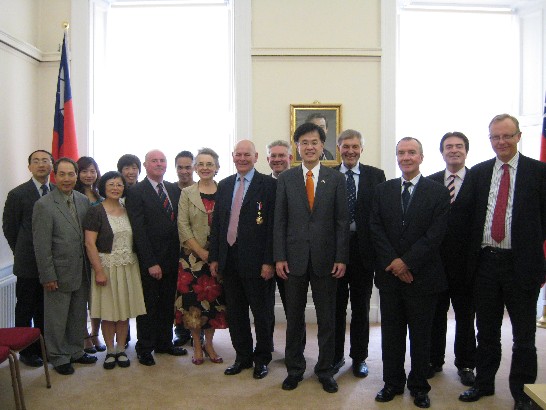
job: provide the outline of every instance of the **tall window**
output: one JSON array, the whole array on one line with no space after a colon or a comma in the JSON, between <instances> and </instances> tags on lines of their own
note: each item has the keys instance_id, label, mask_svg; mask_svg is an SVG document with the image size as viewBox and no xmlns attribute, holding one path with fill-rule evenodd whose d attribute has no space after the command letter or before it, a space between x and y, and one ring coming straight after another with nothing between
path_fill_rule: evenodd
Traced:
<instances>
[{"instance_id":1,"label":"tall window","mask_svg":"<svg viewBox=\"0 0 546 410\"><path fill-rule=\"evenodd\" d=\"M467 165L472 165L494 156L488 138L488 123L494 115L506 112L517 115L518 89L518 79L517 75L518 57L516 50L517 34L513 16L509 13L493 12L402 10L400 15L397 126L397 139L407 136L418 138L423 144L425 159L421 167L422 174L427 175L446 167L439 152L439 140L448 131L461 131L470 139L470 148Z\"/></svg>"},{"instance_id":2,"label":"tall window","mask_svg":"<svg viewBox=\"0 0 546 410\"><path fill-rule=\"evenodd\" d=\"M221 167L219 178L230 173L230 153L233 142L233 58L231 11L229 2L182 2L152 6L152 1L141 5L117 1L108 9L103 38L95 37L95 43L93 143L91 151L103 171L115 169L118 157L126 153L136 154L143 162L146 152L157 147L167 155L168 169L165 180L177 181L174 158L180 150L189 150L195 154L200 147L212 147L220 156ZM104 54L97 53L104 46Z\"/></svg>"}]
</instances>

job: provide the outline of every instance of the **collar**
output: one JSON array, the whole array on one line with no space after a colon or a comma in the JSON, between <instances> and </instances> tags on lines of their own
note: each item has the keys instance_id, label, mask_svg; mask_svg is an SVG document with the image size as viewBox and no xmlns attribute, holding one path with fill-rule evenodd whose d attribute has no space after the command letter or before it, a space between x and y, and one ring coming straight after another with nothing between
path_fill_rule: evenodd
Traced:
<instances>
[{"instance_id":1,"label":"collar","mask_svg":"<svg viewBox=\"0 0 546 410\"><path fill-rule=\"evenodd\" d=\"M309 169L305 167L305 166L302 161L302 168L304 177L306 177L307 172L310 171L313 173L313 177L318 178L318 177L320 170L321 163L319 162L313 169Z\"/></svg>"},{"instance_id":2,"label":"collar","mask_svg":"<svg viewBox=\"0 0 546 410\"><path fill-rule=\"evenodd\" d=\"M243 177L247 182L251 182L254 176L255 172L255 168L252 168L248 173L243 176ZM241 174L239 173L236 174L236 179L239 180L240 180Z\"/></svg>"},{"instance_id":3,"label":"collar","mask_svg":"<svg viewBox=\"0 0 546 410\"><path fill-rule=\"evenodd\" d=\"M403 187L403 183L406 182L411 182L413 187L415 187L418 183L421 177L421 173L419 173L419 174L409 181L407 181L402 177L399 179L401 180L400 183L401 187Z\"/></svg>"},{"instance_id":4,"label":"collar","mask_svg":"<svg viewBox=\"0 0 546 410\"><path fill-rule=\"evenodd\" d=\"M352 168L351 169L353 172L354 173L359 175L360 173L360 169L359 165L360 165L357 161L357 164ZM344 174L349 170L345 165L344 163L341 163L340 168L340 172L342 172Z\"/></svg>"},{"instance_id":5,"label":"collar","mask_svg":"<svg viewBox=\"0 0 546 410\"><path fill-rule=\"evenodd\" d=\"M466 173L466 167L463 166L459 171L453 174L448 170L446 168L444 175L444 181L447 182L451 175L456 175L460 180L464 181L464 180Z\"/></svg>"},{"instance_id":6,"label":"collar","mask_svg":"<svg viewBox=\"0 0 546 410\"><path fill-rule=\"evenodd\" d=\"M520 155L519 151L507 162L505 163L515 170L517 170ZM499 170L505 162L501 161L497 156L496 158L494 168L495 170Z\"/></svg>"}]
</instances>

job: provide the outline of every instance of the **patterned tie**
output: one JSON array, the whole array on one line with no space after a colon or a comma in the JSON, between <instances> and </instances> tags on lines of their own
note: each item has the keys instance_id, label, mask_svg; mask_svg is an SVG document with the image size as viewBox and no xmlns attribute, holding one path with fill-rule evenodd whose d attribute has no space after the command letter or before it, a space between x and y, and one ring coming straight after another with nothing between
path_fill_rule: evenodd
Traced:
<instances>
[{"instance_id":1,"label":"patterned tie","mask_svg":"<svg viewBox=\"0 0 546 410\"><path fill-rule=\"evenodd\" d=\"M450 174L448 185L447 183L447 188L449 192L450 196L450 201L452 204L455 200L455 182L456 176L457 175L453 174L451 176Z\"/></svg>"},{"instance_id":2,"label":"patterned tie","mask_svg":"<svg viewBox=\"0 0 546 410\"><path fill-rule=\"evenodd\" d=\"M227 238L228 243L231 247L236 242L237 236L239 218L242 204L243 200L244 188L244 177L240 175L240 180L239 185L234 198L228 227Z\"/></svg>"},{"instance_id":3,"label":"patterned tie","mask_svg":"<svg viewBox=\"0 0 546 410\"><path fill-rule=\"evenodd\" d=\"M402 200L403 210L404 216L406 212L410 201L411 195L409 191L409 189L413 184L410 182L405 181L403 184L404 188L402 194Z\"/></svg>"},{"instance_id":4,"label":"patterned tie","mask_svg":"<svg viewBox=\"0 0 546 410\"><path fill-rule=\"evenodd\" d=\"M314 188L313 173L309 170L306 174L306 189L309 206L311 210L313 209L314 201L314 195L315 197Z\"/></svg>"},{"instance_id":5,"label":"patterned tie","mask_svg":"<svg viewBox=\"0 0 546 410\"><path fill-rule=\"evenodd\" d=\"M157 188L159 197L163 207L166 211L171 221L174 221L174 214L172 206L163 188L163 184L162 183L158 183Z\"/></svg>"},{"instance_id":6,"label":"patterned tie","mask_svg":"<svg viewBox=\"0 0 546 410\"><path fill-rule=\"evenodd\" d=\"M494 211L491 230L491 237L499 244L505 237L505 226L506 212L508 200L508 196L510 185L510 181L509 164L502 164L503 174L501 178Z\"/></svg>"},{"instance_id":7,"label":"patterned tie","mask_svg":"<svg viewBox=\"0 0 546 410\"><path fill-rule=\"evenodd\" d=\"M43 184L41 187L42 192L42 196L44 196L49 192L49 188L48 188L47 184Z\"/></svg>"},{"instance_id":8,"label":"patterned tie","mask_svg":"<svg viewBox=\"0 0 546 410\"><path fill-rule=\"evenodd\" d=\"M353 178L354 172L349 169L346 173L347 177L346 182L347 185L348 203L350 215L350 223L354 222L355 218L356 204L357 199L356 194L356 187L354 177Z\"/></svg>"},{"instance_id":9,"label":"patterned tie","mask_svg":"<svg viewBox=\"0 0 546 410\"><path fill-rule=\"evenodd\" d=\"M71 214L75 221L79 224L79 222L76 210L75 205L73 201L73 198L69 198L68 200L67 198L67 205Z\"/></svg>"}]
</instances>

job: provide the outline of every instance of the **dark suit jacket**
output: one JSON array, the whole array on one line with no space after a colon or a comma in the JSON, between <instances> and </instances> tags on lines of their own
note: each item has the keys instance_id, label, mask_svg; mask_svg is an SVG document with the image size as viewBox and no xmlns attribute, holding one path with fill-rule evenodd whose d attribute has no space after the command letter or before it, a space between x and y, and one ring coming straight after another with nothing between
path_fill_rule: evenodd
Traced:
<instances>
[{"instance_id":1,"label":"dark suit jacket","mask_svg":"<svg viewBox=\"0 0 546 410\"><path fill-rule=\"evenodd\" d=\"M33 211L32 225L34 246L41 284L54 281L58 282L59 291L66 292L72 292L81 288L82 279L89 280L90 266L87 260L84 244L84 235L81 227L86 214L91 205L87 197L77 191L73 191L74 201L78 216L79 222L75 221L67 207L65 196L57 189L36 201Z\"/></svg>"},{"instance_id":2,"label":"dark suit jacket","mask_svg":"<svg viewBox=\"0 0 546 410\"><path fill-rule=\"evenodd\" d=\"M377 255L375 282L377 287L383 291L401 290L412 295L437 293L447 289L447 283L439 250L446 231L450 204L449 192L446 187L422 176L414 189L404 222L403 220L401 200L401 182L400 178L390 180L377 186L375 194L371 222L371 229ZM414 279L411 284L404 283L385 269L395 258L401 258L410 269Z\"/></svg>"},{"instance_id":3,"label":"dark suit jacket","mask_svg":"<svg viewBox=\"0 0 546 410\"><path fill-rule=\"evenodd\" d=\"M339 172L325 166L321 165L315 194L314 209L310 210L306 192L302 168L301 164L300 166L287 170L280 174L278 179L274 236L274 261L287 261L290 275L301 276L306 274L310 256L314 273L318 276L326 276L331 274L334 263L349 263L349 218L345 177Z\"/></svg>"},{"instance_id":4,"label":"dark suit jacket","mask_svg":"<svg viewBox=\"0 0 546 410\"><path fill-rule=\"evenodd\" d=\"M32 179L18 186L9 192L6 201L3 214L3 232L14 255L14 259L13 274L18 277L27 278L38 278L38 271L34 251L32 235L32 220L33 208L36 201L40 199L41 196ZM50 190L54 189L55 185L49 184Z\"/></svg>"},{"instance_id":5,"label":"dark suit jacket","mask_svg":"<svg viewBox=\"0 0 546 410\"><path fill-rule=\"evenodd\" d=\"M174 221L172 221L163 206L156 191L146 177L127 191L126 200L126 207L133 231L134 240L142 273L147 273L149 268L155 265L169 264L178 259L180 247L177 226L178 204L181 192L176 184L163 181L164 186L168 194L175 216Z\"/></svg>"},{"instance_id":6,"label":"dark suit jacket","mask_svg":"<svg viewBox=\"0 0 546 410\"><path fill-rule=\"evenodd\" d=\"M546 164L524 156L520 154L516 176L512 215L511 236L512 248L514 256L514 271L518 281L523 287L532 287L544 282L544 257L543 244L546 237ZM476 165L472 169L472 179L473 193L475 200L475 214L472 226L470 270L475 274L482 241L486 215L488 198L495 158Z\"/></svg>"},{"instance_id":7,"label":"dark suit jacket","mask_svg":"<svg viewBox=\"0 0 546 410\"><path fill-rule=\"evenodd\" d=\"M273 246L273 224L275 204L275 197L277 181L271 177L255 171L254 175L243 200L239 218L237 240L239 255L239 264L238 271L240 276L250 278L260 277L262 264L274 265L272 250ZM234 188L237 173L219 181L212 223L209 256L209 261L218 262L220 274L225 272L228 248L227 236ZM261 224L257 223L258 213L258 203L262 206L261 215L263 221Z\"/></svg>"},{"instance_id":8,"label":"dark suit jacket","mask_svg":"<svg viewBox=\"0 0 546 410\"><path fill-rule=\"evenodd\" d=\"M360 174L359 179L355 217L356 228L359 241L358 241L362 263L367 267L373 268L375 251L372 242L370 226L370 219L373 203L373 198L376 186L386 180L385 175L383 170L367 165L359 164ZM333 168L340 171L340 165Z\"/></svg>"},{"instance_id":9,"label":"dark suit jacket","mask_svg":"<svg viewBox=\"0 0 546 410\"><path fill-rule=\"evenodd\" d=\"M470 247L470 237L472 216L473 198L471 184L471 171L466 167L466 175L455 201L451 204L447 230L445 237L442 243L441 250L442 259L446 268L446 274L454 279L459 279L464 282L468 282L470 279L467 267L468 254ZM427 177L430 179L444 185L445 169Z\"/></svg>"}]
</instances>

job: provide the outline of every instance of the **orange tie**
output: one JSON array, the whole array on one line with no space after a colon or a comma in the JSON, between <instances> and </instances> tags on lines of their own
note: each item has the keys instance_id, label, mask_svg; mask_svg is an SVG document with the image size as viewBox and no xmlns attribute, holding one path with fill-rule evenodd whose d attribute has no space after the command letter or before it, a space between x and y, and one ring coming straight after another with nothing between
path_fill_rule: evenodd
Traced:
<instances>
[{"instance_id":1,"label":"orange tie","mask_svg":"<svg viewBox=\"0 0 546 410\"><path fill-rule=\"evenodd\" d=\"M313 209L314 201L314 190L313 173L309 170L306 175L307 176L306 181L306 188L307 196L309 204L311 210Z\"/></svg>"}]
</instances>

